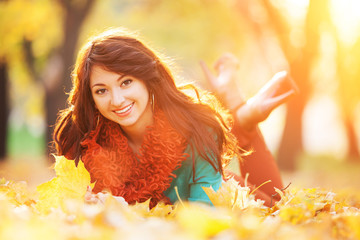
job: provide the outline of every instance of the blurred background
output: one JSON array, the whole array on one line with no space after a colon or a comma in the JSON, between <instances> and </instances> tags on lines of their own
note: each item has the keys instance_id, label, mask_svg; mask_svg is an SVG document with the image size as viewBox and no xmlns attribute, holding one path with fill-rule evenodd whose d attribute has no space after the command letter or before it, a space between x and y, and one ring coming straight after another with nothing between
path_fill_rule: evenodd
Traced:
<instances>
[{"instance_id":1,"label":"blurred background","mask_svg":"<svg viewBox=\"0 0 360 240\"><path fill-rule=\"evenodd\" d=\"M204 78L199 65L201 59L211 66L223 52L233 52L240 60L239 84L245 97L249 98L257 91L278 71L288 70L300 88L300 94L273 112L267 120L260 125L269 148L275 156L284 177L285 186L289 182L305 186L334 188L359 185L360 176L360 1L354 0L126 0L0 0L0 158L1 162L0 175L14 180L41 181L48 177L49 155L49 143L57 112L66 107L67 94L71 87L70 75L77 51L89 36L111 27L123 27L136 32L155 49L172 59L179 81L190 81L206 89Z\"/></svg>"}]
</instances>

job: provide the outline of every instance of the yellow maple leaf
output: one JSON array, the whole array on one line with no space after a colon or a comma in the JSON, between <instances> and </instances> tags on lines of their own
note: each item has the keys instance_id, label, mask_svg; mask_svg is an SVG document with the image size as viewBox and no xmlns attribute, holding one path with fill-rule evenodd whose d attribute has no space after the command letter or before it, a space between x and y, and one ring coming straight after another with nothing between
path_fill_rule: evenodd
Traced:
<instances>
[{"instance_id":1,"label":"yellow maple leaf","mask_svg":"<svg viewBox=\"0 0 360 240\"><path fill-rule=\"evenodd\" d=\"M53 179L47 182L42 184L37 187L37 190L39 194L39 198L37 202L36 207L39 211L43 213L47 213L51 208L56 208L59 206L60 202L60 197L58 184L58 180L57 178L53 178Z\"/></svg>"},{"instance_id":2,"label":"yellow maple leaf","mask_svg":"<svg viewBox=\"0 0 360 240\"><path fill-rule=\"evenodd\" d=\"M203 189L208 196L210 200L214 206L219 206L226 207L232 209L236 208L239 209L243 209L251 206L254 207L263 207L263 201L259 200L255 200L255 196L250 193L250 187L241 187L238 182L233 179L229 179L229 180L223 183L220 188L216 191L211 187L203 187Z\"/></svg>"},{"instance_id":3,"label":"yellow maple leaf","mask_svg":"<svg viewBox=\"0 0 360 240\"><path fill-rule=\"evenodd\" d=\"M38 186L37 191L39 194L39 199L36 205L37 209L42 213L46 213L52 208L58 208L59 206L63 207L66 200L73 200L84 201L84 197L88 186L94 187L91 183L90 175L85 168L83 163L79 161L77 168L74 161L66 159L64 156L55 156L56 161L54 169L56 173L56 177L49 181Z\"/></svg>"}]
</instances>

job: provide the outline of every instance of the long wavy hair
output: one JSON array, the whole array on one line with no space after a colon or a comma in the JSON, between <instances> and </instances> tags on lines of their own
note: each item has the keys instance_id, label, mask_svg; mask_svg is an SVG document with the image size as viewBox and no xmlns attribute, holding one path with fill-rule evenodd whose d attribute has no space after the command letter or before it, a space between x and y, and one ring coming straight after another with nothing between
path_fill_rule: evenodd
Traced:
<instances>
[{"instance_id":1,"label":"long wavy hair","mask_svg":"<svg viewBox=\"0 0 360 240\"><path fill-rule=\"evenodd\" d=\"M186 85L178 88L169 69L157 55L138 38L122 29L111 29L91 38L80 50L75 65L72 76L73 86L68 99L69 107L60 112L56 123L53 137L57 155L65 155L78 162L81 157L81 150L80 142L85 139L92 129L96 128L95 114L97 113L90 89L90 76L92 68L96 65L112 72L130 75L144 81L150 93L154 94L156 107L162 110L172 126L180 132L188 141L193 151L197 152L222 174L224 165L238 152L235 138L231 133L228 125L232 123L231 115L224 111L213 96L205 92L201 92L191 85ZM193 88L197 97L191 97L183 90Z\"/></svg>"}]
</instances>

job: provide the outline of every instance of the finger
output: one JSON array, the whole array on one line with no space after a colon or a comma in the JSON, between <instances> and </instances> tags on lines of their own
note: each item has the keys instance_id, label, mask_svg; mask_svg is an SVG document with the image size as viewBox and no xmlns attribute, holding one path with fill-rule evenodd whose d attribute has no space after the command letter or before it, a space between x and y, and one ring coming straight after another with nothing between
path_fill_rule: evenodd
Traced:
<instances>
[{"instance_id":1,"label":"finger","mask_svg":"<svg viewBox=\"0 0 360 240\"><path fill-rule=\"evenodd\" d=\"M124 198L119 196L114 196L113 195L114 199L117 199L115 200L123 205L129 206L128 205L128 204Z\"/></svg>"},{"instance_id":2,"label":"finger","mask_svg":"<svg viewBox=\"0 0 360 240\"><path fill-rule=\"evenodd\" d=\"M98 200L95 194L89 192L88 191L85 195L84 199L86 203L93 204L94 204L98 202Z\"/></svg>"},{"instance_id":3,"label":"finger","mask_svg":"<svg viewBox=\"0 0 360 240\"><path fill-rule=\"evenodd\" d=\"M272 97L275 95L279 92L284 81L285 80L287 79L287 72L285 71L280 71L282 72L277 72L259 91L260 94L266 94L264 95L268 97Z\"/></svg>"},{"instance_id":4,"label":"finger","mask_svg":"<svg viewBox=\"0 0 360 240\"><path fill-rule=\"evenodd\" d=\"M289 83L291 87L295 92L296 93L298 94L300 91L300 90L293 78L289 75L288 74L289 82Z\"/></svg>"},{"instance_id":5,"label":"finger","mask_svg":"<svg viewBox=\"0 0 360 240\"><path fill-rule=\"evenodd\" d=\"M205 77L212 87L213 87L215 82L216 82L216 77L212 74L210 70L207 66L203 61L200 61L200 65L204 73Z\"/></svg>"},{"instance_id":6,"label":"finger","mask_svg":"<svg viewBox=\"0 0 360 240\"><path fill-rule=\"evenodd\" d=\"M107 197L108 199L109 194L107 193L105 193L99 192L97 195L98 200L103 204L105 204Z\"/></svg>"},{"instance_id":7,"label":"finger","mask_svg":"<svg viewBox=\"0 0 360 240\"><path fill-rule=\"evenodd\" d=\"M225 67L226 64L227 66L228 67L235 68L235 69L239 67L239 61L235 55L227 52L228 53L225 53L216 61L214 65L214 69L218 72L222 71L221 70L221 68Z\"/></svg>"},{"instance_id":8,"label":"finger","mask_svg":"<svg viewBox=\"0 0 360 240\"><path fill-rule=\"evenodd\" d=\"M276 82L275 78L276 79L286 85L286 88L291 89L293 89L295 93L299 93L299 89L295 81L294 80L287 71L283 71L276 73L273 78Z\"/></svg>"},{"instance_id":9,"label":"finger","mask_svg":"<svg viewBox=\"0 0 360 240\"><path fill-rule=\"evenodd\" d=\"M292 89L287 92L278 96L267 100L265 104L263 106L263 111L267 112L270 111L270 112L277 107L282 104L288 101L290 97L291 97L296 94L295 90Z\"/></svg>"},{"instance_id":10,"label":"finger","mask_svg":"<svg viewBox=\"0 0 360 240\"><path fill-rule=\"evenodd\" d=\"M84 197L85 201L90 201L92 198L92 194L90 192L86 192Z\"/></svg>"},{"instance_id":11,"label":"finger","mask_svg":"<svg viewBox=\"0 0 360 240\"><path fill-rule=\"evenodd\" d=\"M277 73L272 77L270 81L269 81L260 89L259 94L261 94L267 98L271 98L275 96L279 96L291 90L292 90L296 93L300 92L296 84L290 76L287 71L282 71Z\"/></svg>"},{"instance_id":12,"label":"finger","mask_svg":"<svg viewBox=\"0 0 360 240\"><path fill-rule=\"evenodd\" d=\"M285 71L282 71L275 73L273 77L272 76L273 79L280 78L287 78L288 76L288 72L284 70Z\"/></svg>"},{"instance_id":13,"label":"finger","mask_svg":"<svg viewBox=\"0 0 360 240\"><path fill-rule=\"evenodd\" d=\"M90 201L92 197L92 191L90 186L87 186L87 189L84 196L85 200L86 201Z\"/></svg>"},{"instance_id":14,"label":"finger","mask_svg":"<svg viewBox=\"0 0 360 240\"><path fill-rule=\"evenodd\" d=\"M214 69L218 72L220 72L221 68L226 62L229 57L228 58L227 53L224 54L215 62L213 68L214 66Z\"/></svg>"}]
</instances>

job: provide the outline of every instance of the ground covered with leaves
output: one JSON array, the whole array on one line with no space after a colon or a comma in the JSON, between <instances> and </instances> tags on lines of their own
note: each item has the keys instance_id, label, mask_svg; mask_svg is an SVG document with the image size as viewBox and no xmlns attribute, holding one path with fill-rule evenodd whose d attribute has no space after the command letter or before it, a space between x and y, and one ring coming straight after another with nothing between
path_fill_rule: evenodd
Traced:
<instances>
[{"instance_id":1,"label":"ground covered with leaves","mask_svg":"<svg viewBox=\"0 0 360 240\"><path fill-rule=\"evenodd\" d=\"M103 201L91 202L84 201L90 181L89 174L81 163L76 169L73 161L69 161L62 157L57 157L54 168L56 176L49 181L38 185L36 190L32 190L25 181L14 181L4 178L0 179L0 239L360 239L360 194L356 191L331 191L319 188L300 188L292 186L283 191L277 190L282 199L271 208L264 206L262 201L256 200L250 189L244 186L240 186L233 180L226 181L216 193L210 188L204 188L214 206L208 206L203 204L180 201L174 206L160 204L149 210L149 202L140 203L131 206L108 194Z\"/></svg>"}]
</instances>

